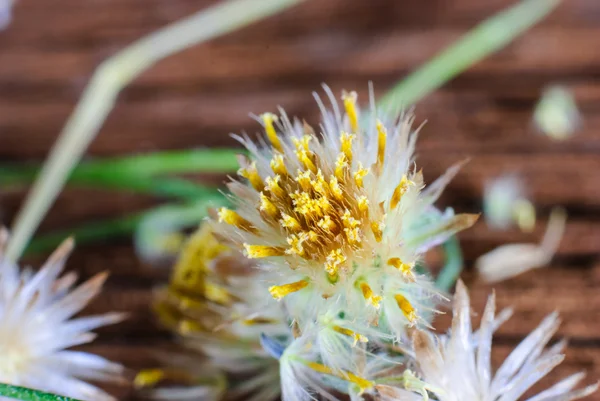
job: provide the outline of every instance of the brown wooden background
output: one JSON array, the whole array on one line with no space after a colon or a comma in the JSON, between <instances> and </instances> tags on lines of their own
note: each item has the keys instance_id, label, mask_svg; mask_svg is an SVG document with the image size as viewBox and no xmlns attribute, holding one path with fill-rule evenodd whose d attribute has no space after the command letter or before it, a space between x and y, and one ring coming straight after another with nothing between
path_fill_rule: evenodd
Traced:
<instances>
[{"instance_id":1,"label":"brown wooden background","mask_svg":"<svg viewBox=\"0 0 600 401\"><path fill-rule=\"evenodd\" d=\"M572 339L566 362L550 377L555 378L584 368L590 372L589 382L600 378L600 295L597 291L600 280L600 2L596 0L567 0L551 17L504 50L471 69L417 105L417 118L428 120L418 146L419 160L429 182L454 162L468 156L473 158L449 188L442 203L462 212L479 212L484 181L506 172L519 172L525 177L542 219L534 235L490 232L482 222L461 236L469 267L479 254L507 241L535 240L541 236L550 206L562 204L571 215L565 237L551 267L525 275L496 286L499 307L514 305L516 315L498 332L495 359L499 360L548 313L558 309L565 320L559 333ZM512 2L504 0L307 0L304 4L241 31L188 50L156 65L125 91L88 154L102 156L167 149L234 145L229 132L258 131L258 126L246 115L285 106L289 113L315 121L317 109L309 93L325 81L338 94L342 88L358 90L364 101L368 79L373 81L379 94L482 19ZM12 25L0 35L0 161L41 161L55 139L96 65L120 48L147 33L212 3L205 0L19 0ZM88 310L94 313L116 309L132 312L129 322L102 330L100 339L86 349L105 354L134 368L147 364L146 350L168 342L167 333L154 329L148 309L156 279L135 257L129 241L108 241L104 244L79 248L67 265L86 277L108 268L113 273L104 293ZM66 189L42 226L43 231L91 220L120 215L155 204L159 200L122 193ZM533 107L544 85L557 82L567 84L575 93L585 119L583 130L567 142L554 143L533 131L530 120ZM9 224L24 193L2 192L2 219ZM482 310L484 299L491 289L467 274L477 312ZM117 392L125 398L126 388Z\"/></svg>"}]
</instances>

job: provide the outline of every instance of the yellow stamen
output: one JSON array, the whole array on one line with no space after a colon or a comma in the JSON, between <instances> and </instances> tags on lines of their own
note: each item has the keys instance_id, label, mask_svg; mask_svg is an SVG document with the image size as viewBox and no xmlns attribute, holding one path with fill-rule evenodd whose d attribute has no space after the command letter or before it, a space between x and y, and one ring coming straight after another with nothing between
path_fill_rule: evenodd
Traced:
<instances>
[{"instance_id":1,"label":"yellow stamen","mask_svg":"<svg viewBox=\"0 0 600 401\"><path fill-rule=\"evenodd\" d=\"M258 173L256 166L256 162L252 162L250 166L238 170L238 174L242 177L247 178L250 183L254 189L260 192L264 189L264 184L262 179Z\"/></svg>"},{"instance_id":2,"label":"yellow stamen","mask_svg":"<svg viewBox=\"0 0 600 401\"><path fill-rule=\"evenodd\" d=\"M301 290L308 286L308 280L301 280L296 282L295 282L278 286L273 286L269 287L269 291L273 298L278 300L290 294Z\"/></svg>"},{"instance_id":3,"label":"yellow stamen","mask_svg":"<svg viewBox=\"0 0 600 401\"><path fill-rule=\"evenodd\" d=\"M223 287L206 281L204 291L204 296L209 300L223 305L227 305L231 303L232 299L230 293Z\"/></svg>"},{"instance_id":4,"label":"yellow stamen","mask_svg":"<svg viewBox=\"0 0 600 401\"><path fill-rule=\"evenodd\" d=\"M315 180L312 180L311 183L312 188L318 193L322 195L326 195L327 193L327 184L322 173L320 169L317 172Z\"/></svg>"},{"instance_id":5,"label":"yellow stamen","mask_svg":"<svg viewBox=\"0 0 600 401\"><path fill-rule=\"evenodd\" d=\"M365 169L359 161L358 166L358 170L354 173L354 177L356 184L359 188L363 188L363 179L369 172L369 168Z\"/></svg>"},{"instance_id":6,"label":"yellow stamen","mask_svg":"<svg viewBox=\"0 0 600 401\"><path fill-rule=\"evenodd\" d=\"M330 180L329 187L335 198L340 202L343 198L343 192L340 186L336 177L331 177Z\"/></svg>"},{"instance_id":7,"label":"yellow stamen","mask_svg":"<svg viewBox=\"0 0 600 401\"><path fill-rule=\"evenodd\" d=\"M262 258L276 256L283 256L285 253L284 248L261 245L255 245L243 244L246 254L247 258Z\"/></svg>"},{"instance_id":8,"label":"yellow stamen","mask_svg":"<svg viewBox=\"0 0 600 401\"><path fill-rule=\"evenodd\" d=\"M343 180L344 178L345 172L349 165L345 156L344 153L340 153L337 158L336 160L335 167L335 177L339 180Z\"/></svg>"},{"instance_id":9,"label":"yellow stamen","mask_svg":"<svg viewBox=\"0 0 600 401\"><path fill-rule=\"evenodd\" d=\"M378 222L374 221L372 222L371 223L371 229L377 242L381 242L382 241L383 231L385 227L385 225L383 221Z\"/></svg>"},{"instance_id":10,"label":"yellow stamen","mask_svg":"<svg viewBox=\"0 0 600 401\"><path fill-rule=\"evenodd\" d=\"M299 139L292 137L292 142L293 142L295 146L297 151L299 151L303 150L307 152L310 152L309 143L312 139L312 136L308 135L304 135Z\"/></svg>"},{"instance_id":11,"label":"yellow stamen","mask_svg":"<svg viewBox=\"0 0 600 401\"><path fill-rule=\"evenodd\" d=\"M352 142L355 137L356 136L345 132L342 132L340 136L341 148L341 149L347 160L348 164L351 164L353 158L352 147Z\"/></svg>"},{"instance_id":12,"label":"yellow stamen","mask_svg":"<svg viewBox=\"0 0 600 401\"><path fill-rule=\"evenodd\" d=\"M407 264L403 262L400 258L394 257L389 259L388 258L387 264L394 267L400 271L404 277L412 281L414 281L413 264Z\"/></svg>"},{"instance_id":13,"label":"yellow stamen","mask_svg":"<svg viewBox=\"0 0 600 401\"><path fill-rule=\"evenodd\" d=\"M260 210L265 212L269 215L274 218L277 218L278 214L279 213L277 208L263 192L261 192L260 195L261 204L260 205Z\"/></svg>"},{"instance_id":14,"label":"yellow stamen","mask_svg":"<svg viewBox=\"0 0 600 401\"><path fill-rule=\"evenodd\" d=\"M342 95L343 102L350 125L352 132L358 132L358 117L356 105L357 95L355 91L348 93L344 92Z\"/></svg>"},{"instance_id":15,"label":"yellow stamen","mask_svg":"<svg viewBox=\"0 0 600 401\"><path fill-rule=\"evenodd\" d=\"M350 211L346 209L344 213L341 218L345 228L354 228L359 226L360 225L360 221L359 221L353 217Z\"/></svg>"},{"instance_id":16,"label":"yellow stamen","mask_svg":"<svg viewBox=\"0 0 600 401\"><path fill-rule=\"evenodd\" d=\"M325 215L324 217L317 222L317 226L325 231L329 232L333 232L337 227L329 215Z\"/></svg>"},{"instance_id":17,"label":"yellow stamen","mask_svg":"<svg viewBox=\"0 0 600 401\"><path fill-rule=\"evenodd\" d=\"M305 360L305 364L316 372L325 374L340 378L347 381L352 383L358 386L360 390L359 395L365 391L371 388L376 384L366 379L356 375L350 372L344 371L335 371L331 368L322 364L314 362L306 361Z\"/></svg>"},{"instance_id":18,"label":"yellow stamen","mask_svg":"<svg viewBox=\"0 0 600 401\"><path fill-rule=\"evenodd\" d=\"M308 169L314 173L318 172L317 171L317 168L312 159L312 155L310 152L303 149L301 149L296 152L296 155L299 161L303 164L306 169Z\"/></svg>"},{"instance_id":19,"label":"yellow stamen","mask_svg":"<svg viewBox=\"0 0 600 401\"><path fill-rule=\"evenodd\" d=\"M280 141L278 137L274 126L274 122L278 120L277 116L271 113L265 113L260 116L263 121L266 133L269 140L274 149L280 152L284 152Z\"/></svg>"},{"instance_id":20,"label":"yellow stamen","mask_svg":"<svg viewBox=\"0 0 600 401\"><path fill-rule=\"evenodd\" d=\"M416 323L417 317L416 312L414 308L407 298L400 294L396 294L394 297L396 301L398 306L401 310L411 325Z\"/></svg>"},{"instance_id":21,"label":"yellow stamen","mask_svg":"<svg viewBox=\"0 0 600 401\"><path fill-rule=\"evenodd\" d=\"M332 250L326 258L325 269L330 276L336 275L342 265L346 262L347 258L343 253L341 249Z\"/></svg>"},{"instance_id":22,"label":"yellow stamen","mask_svg":"<svg viewBox=\"0 0 600 401\"><path fill-rule=\"evenodd\" d=\"M333 330L339 333L347 336L353 338L354 341L353 346L354 346L359 342L363 343L367 343L369 339L365 336L343 327L337 326L333 326Z\"/></svg>"},{"instance_id":23,"label":"yellow stamen","mask_svg":"<svg viewBox=\"0 0 600 401\"><path fill-rule=\"evenodd\" d=\"M357 199L359 211L362 213L366 214L368 211L369 202L366 196L361 196Z\"/></svg>"},{"instance_id":24,"label":"yellow stamen","mask_svg":"<svg viewBox=\"0 0 600 401\"><path fill-rule=\"evenodd\" d=\"M363 296L367 302L377 309L379 308L380 301L382 300L382 297L374 294L374 293L370 287L366 282L362 281L359 285Z\"/></svg>"},{"instance_id":25,"label":"yellow stamen","mask_svg":"<svg viewBox=\"0 0 600 401\"><path fill-rule=\"evenodd\" d=\"M288 174L283 158L283 156L279 154L278 154L273 157L273 158L270 163L271 168L275 174L282 176L287 176Z\"/></svg>"},{"instance_id":26,"label":"yellow stamen","mask_svg":"<svg viewBox=\"0 0 600 401\"><path fill-rule=\"evenodd\" d=\"M138 389L152 387L163 380L166 376L166 372L161 369L148 369L140 371L135 377L134 382L134 387Z\"/></svg>"},{"instance_id":27,"label":"yellow stamen","mask_svg":"<svg viewBox=\"0 0 600 401\"><path fill-rule=\"evenodd\" d=\"M247 220L243 218L238 214L234 211L223 207L218 211L219 222L224 222L234 226L245 231L253 233L257 233L256 228Z\"/></svg>"},{"instance_id":28,"label":"yellow stamen","mask_svg":"<svg viewBox=\"0 0 600 401\"><path fill-rule=\"evenodd\" d=\"M415 184L411 181L406 177L408 176L404 175L401 180L399 184L395 189L390 202L390 209L393 210L396 208L402 197L406 192L409 186Z\"/></svg>"},{"instance_id":29,"label":"yellow stamen","mask_svg":"<svg viewBox=\"0 0 600 401\"><path fill-rule=\"evenodd\" d=\"M266 185L265 189L272 193L274 195L278 197L283 198L285 195L285 191L280 187L279 183L281 178L278 174L273 177L267 177L266 181Z\"/></svg>"},{"instance_id":30,"label":"yellow stamen","mask_svg":"<svg viewBox=\"0 0 600 401\"><path fill-rule=\"evenodd\" d=\"M311 172L309 171L304 171L298 170L297 172L297 176L295 179L300 185L304 191L309 191L312 186L311 181Z\"/></svg>"},{"instance_id":31,"label":"yellow stamen","mask_svg":"<svg viewBox=\"0 0 600 401\"><path fill-rule=\"evenodd\" d=\"M294 231L298 231L302 228L299 222L293 217L284 213L283 215L282 213L282 219L280 220L280 224L284 227Z\"/></svg>"},{"instance_id":32,"label":"yellow stamen","mask_svg":"<svg viewBox=\"0 0 600 401\"><path fill-rule=\"evenodd\" d=\"M298 235L293 234L287 237L287 241L291 248L286 249L284 253L291 255L296 254L294 255L303 256L304 254L304 249L302 245L305 240L308 239L308 234L302 233Z\"/></svg>"},{"instance_id":33,"label":"yellow stamen","mask_svg":"<svg viewBox=\"0 0 600 401\"><path fill-rule=\"evenodd\" d=\"M262 317L254 317L254 318L242 320L241 323L247 326L251 326L267 324L275 324L279 322L275 319Z\"/></svg>"},{"instance_id":34,"label":"yellow stamen","mask_svg":"<svg viewBox=\"0 0 600 401\"><path fill-rule=\"evenodd\" d=\"M344 231L346 235L346 237L350 244L355 245L363 241L360 235L360 228L356 227L357 228L345 228Z\"/></svg>"},{"instance_id":35,"label":"yellow stamen","mask_svg":"<svg viewBox=\"0 0 600 401\"><path fill-rule=\"evenodd\" d=\"M384 162L387 137L386 129L383 124L378 120L376 126L378 134L378 148L377 163L379 172L383 166Z\"/></svg>"}]
</instances>

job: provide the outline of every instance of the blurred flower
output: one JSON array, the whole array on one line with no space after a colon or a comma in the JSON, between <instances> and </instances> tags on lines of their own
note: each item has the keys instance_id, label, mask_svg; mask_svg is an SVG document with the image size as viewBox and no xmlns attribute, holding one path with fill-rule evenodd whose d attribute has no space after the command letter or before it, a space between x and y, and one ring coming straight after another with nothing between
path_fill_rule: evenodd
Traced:
<instances>
[{"instance_id":1,"label":"blurred flower","mask_svg":"<svg viewBox=\"0 0 600 401\"><path fill-rule=\"evenodd\" d=\"M559 86L552 86L544 90L541 98L534 111L534 121L538 128L546 135L554 140L565 140L572 136L581 125L581 116L571 92L566 88Z\"/></svg>"},{"instance_id":2,"label":"blurred flower","mask_svg":"<svg viewBox=\"0 0 600 401\"><path fill-rule=\"evenodd\" d=\"M99 293L108 274L102 273L92 278L77 288L72 289L77 277L72 273L60 276L66 259L73 247L73 240L67 240L55 251L37 273L22 269L2 257L8 237L8 231L1 230L0 238L0 382L42 390L83 400L115 400L111 396L83 380L118 381L122 372L122 366L90 353L64 350L70 347L88 343L96 337L90 330L121 321L124 316L118 312L104 315L69 319L85 307L87 303Z\"/></svg>"},{"instance_id":3,"label":"blurred flower","mask_svg":"<svg viewBox=\"0 0 600 401\"><path fill-rule=\"evenodd\" d=\"M260 340L261 332L286 341L292 334L280 304L273 301L266 290L261 272L253 268L252 263L240 253L226 246L214 236L210 225L205 224L192 235L185 244L175 265L169 285L156 293L155 310L162 324L176 333L186 348L199 351L204 355L204 361L195 363L204 367L197 369L184 366L168 366L141 372L137 379L139 387L150 388L144 393L150 399L172 399L177 394L184 393L192 381L195 394L203 393L206 400L219 399L223 392L221 380L213 380L197 383L193 372L221 372L228 375L230 380L226 395L231 399L258 400L274 400L280 396L279 363L263 347ZM188 372L185 380L181 380L180 386L163 387L160 382L172 378L172 370Z\"/></svg>"},{"instance_id":4,"label":"blurred flower","mask_svg":"<svg viewBox=\"0 0 600 401\"><path fill-rule=\"evenodd\" d=\"M217 230L269 274L273 284L268 290L275 299L285 299L287 311L303 330L321 321L320 316L335 316L341 313L345 322L352 322L360 331L375 327L386 337L392 329L399 339L406 327L427 322L422 316L432 311L441 297L427 277L414 270L422 252L475 222L477 215L456 215L450 210L431 226L419 227L418 236L413 231L455 171L451 170L427 191L421 191L424 187L422 174L413 166L413 152L417 134L411 127L414 119L411 113L378 116L373 106L369 117L361 121L356 92L342 93L344 115L329 88L325 87L332 108L327 110L321 99L315 94L322 116L319 134L306 123L289 119L282 109L279 116L267 112L257 119L263 124L270 146L263 141L257 146L246 137L238 138L250 152L251 158L240 157L240 180L229 184L236 210L221 208L218 213ZM345 327L339 327L352 338L363 334Z\"/></svg>"},{"instance_id":5,"label":"blurred flower","mask_svg":"<svg viewBox=\"0 0 600 401\"><path fill-rule=\"evenodd\" d=\"M472 333L470 302L466 287L459 281L455 294L452 325L451 332L446 336L438 336L418 330L413 337L413 344L416 360L422 380L430 386L426 389L434 392L438 401L489 400L516 401L532 386L563 361L563 352L566 342L562 341L549 348L544 349L560 325L556 312L550 315L529 335L518 345L493 375L491 368L491 350L495 316L495 298L493 294L489 297L478 332ZM591 385L579 390L572 390L583 378L582 372L567 378L528 400L543 401L574 400L588 395L596 391L598 385ZM383 399L404 399L411 400L411 398L388 398Z\"/></svg>"},{"instance_id":6,"label":"blurred flower","mask_svg":"<svg viewBox=\"0 0 600 401\"><path fill-rule=\"evenodd\" d=\"M534 229L536 218L536 214L534 206L526 197L523 182L517 177L513 175L506 175L497 178L486 184L484 196L484 213L487 225L495 229L506 229L515 224L523 231L529 232Z\"/></svg>"},{"instance_id":7,"label":"blurred flower","mask_svg":"<svg viewBox=\"0 0 600 401\"><path fill-rule=\"evenodd\" d=\"M564 210L560 208L554 208L550 216L545 234L540 244L509 244L500 246L493 250L479 257L475 264L478 271L485 281L490 282L498 282L518 275L535 268L543 267L549 263L557 250L563 235L566 223L566 214Z\"/></svg>"}]
</instances>

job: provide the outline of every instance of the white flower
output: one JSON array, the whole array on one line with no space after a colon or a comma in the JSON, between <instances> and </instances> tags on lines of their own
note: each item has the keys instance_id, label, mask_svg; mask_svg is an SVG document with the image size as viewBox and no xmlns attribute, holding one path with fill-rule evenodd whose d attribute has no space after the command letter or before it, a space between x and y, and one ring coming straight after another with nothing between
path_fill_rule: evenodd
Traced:
<instances>
[{"instance_id":1,"label":"white flower","mask_svg":"<svg viewBox=\"0 0 600 401\"><path fill-rule=\"evenodd\" d=\"M536 212L532 203L527 197L525 189L525 185L521 179L514 175L504 175L493 180L487 183L485 187L484 200L484 213L486 222L492 229L507 229L515 224L523 231L528 232L534 230L536 219Z\"/></svg>"},{"instance_id":2,"label":"white flower","mask_svg":"<svg viewBox=\"0 0 600 401\"><path fill-rule=\"evenodd\" d=\"M270 144L255 145L247 138L239 138L251 153L251 159L241 158L240 180L229 184L237 209L219 209L218 231L244 251L249 258L259 259L258 266L271 273L272 285L268 290L275 299L286 298L290 317L298 321L301 327L314 323L319 315L343 312L345 319L366 327L380 323L400 335L406 327L422 321L423 311L434 307L439 296L427 278L418 274L414 268L426 248L473 224L478 216L446 214L435 227L419 227L418 235L410 235L418 220L437 198L452 171L429 191L420 192L424 186L422 174L413 167L413 152L417 135L411 128L414 119L410 113L377 118L372 107L371 117L361 121L356 104L357 93L343 93L344 116L330 90L325 87L333 111L327 110L319 97L315 95L323 117L318 132L297 120L291 121L282 109L279 117L267 112L260 117ZM381 316L388 320L379 322Z\"/></svg>"},{"instance_id":3,"label":"white flower","mask_svg":"<svg viewBox=\"0 0 600 401\"><path fill-rule=\"evenodd\" d=\"M70 319L99 293L107 275L99 274L73 290L76 275L71 273L60 277L65 261L73 246L73 240L66 240L36 273L20 270L18 266L4 259L3 254L8 235L7 230L1 230L0 238L0 382L42 390L83 400L114 400L112 397L83 380L118 380L122 372L122 366L95 355L78 351L70 351L65 349L93 341L95 335L90 330L122 320L124 314L116 313Z\"/></svg>"},{"instance_id":4,"label":"white flower","mask_svg":"<svg viewBox=\"0 0 600 401\"><path fill-rule=\"evenodd\" d=\"M479 331L474 333L471 326L469 297L465 287L459 280L454 301L452 328L448 336L436 337L432 334L421 331L414 332L413 341L415 358L424 382L426 382L438 401L516 401L533 385L561 362L564 357L562 353L566 343L562 341L547 349L547 344L555 333L560 324L556 312L550 315L525 339L518 345L494 374L491 369L491 357L492 337L495 326L495 298L493 294L489 297L481 322ZM586 396L598 389L596 384L577 390L572 390L582 378L583 374L575 374L531 398L527 401L568 401Z\"/></svg>"}]
</instances>

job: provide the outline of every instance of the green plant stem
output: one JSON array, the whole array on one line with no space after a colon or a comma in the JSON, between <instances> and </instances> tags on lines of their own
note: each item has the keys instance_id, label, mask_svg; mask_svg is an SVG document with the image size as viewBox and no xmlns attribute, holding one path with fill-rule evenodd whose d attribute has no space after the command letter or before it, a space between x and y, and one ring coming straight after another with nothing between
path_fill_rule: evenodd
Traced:
<instances>
[{"instance_id":1,"label":"green plant stem","mask_svg":"<svg viewBox=\"0 0 600 401\"><path fill-rule=\"evenodd\" d=\"M75 399L63 396L56 395L22 387L14 386L0 383L0 396L2 396L24 401L79 401Z\"/></svg>"},{"instance_id":2,"label":"green plant stem","mask_svg":"<svg viewBox=\"0 0 600 401\"><path fill-rule=\"evenodd\" d=\"M385 109L394 107L398 105L405 107L415 103L448 81L464 71L472 65L505 46L547 15L559 4L561 0L524 0L486 20L481 23L468 33L393 87L379 102L379 106Z\"/></svg>"},{"instance_id":3,"label":"green plant stem","mask_svg":"<svg viewBox=\"0 0 600 401\"><path fill-rule=\"evenodd\" d=\"M138 76L160 60L191 46L235 30L280 11L299 2L300 0L231 0L220 2L209 8L174 23L141 39L101 64L96 70L80 101L67 122L59 138L53 147L43 168L15 221L5 254L6 260L17 261L35 230L62 188L75 164L79 161L88 146L100 129L106 117L112 109L121 90Z\"/></svg>"},{"instance_id":4,"label":"green plant stem","mask_svg":"<svg viewBox=\"0 0 600 401\"><path fill-rule=\"evenodd\" d=\"M459 278L464 266L464 262L459 240L456 236L451 236L442 246L445 253L445 263L438 275L435 282L436 287L445 292L449 292Z\"/></svg>"}]
</instances>

